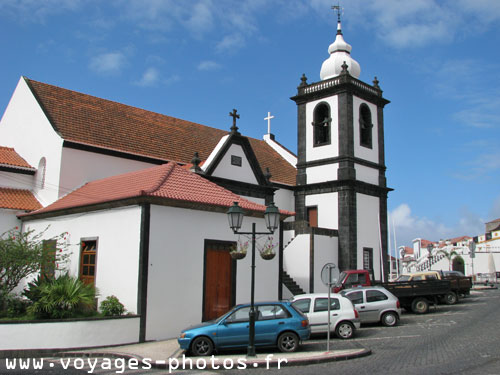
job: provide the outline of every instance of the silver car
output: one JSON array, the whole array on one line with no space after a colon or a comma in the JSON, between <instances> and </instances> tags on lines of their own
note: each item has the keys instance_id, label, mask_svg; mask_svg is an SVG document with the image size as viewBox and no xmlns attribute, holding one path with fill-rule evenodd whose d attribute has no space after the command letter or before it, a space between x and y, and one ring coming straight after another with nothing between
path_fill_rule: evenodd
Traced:
<instances>
[{"instance_id":1,"label":"silver car","mask_svg":"<svg viewBox=\"0 0 500 375\"><path fill-rule=\"evenodd\" d=\"M398 324L401 314L401 307L398 298L384 288L382 287L360 287L342 291L341 294L351 300L356 310L358 311L361 323L381 322L385 326L394 326Z\"/></svg>"}]
</instances>

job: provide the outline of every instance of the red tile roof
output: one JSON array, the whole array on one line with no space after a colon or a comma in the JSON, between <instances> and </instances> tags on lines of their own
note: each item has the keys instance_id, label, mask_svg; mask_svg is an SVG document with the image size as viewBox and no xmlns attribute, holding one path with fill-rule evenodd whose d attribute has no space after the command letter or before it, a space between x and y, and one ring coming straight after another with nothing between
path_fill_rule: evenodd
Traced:
<instances>
[{"instance_id":1,"label":"red tile roof","mask_svg":"<svg viewBox=\"0 0 500 375\"><path fill-rule=\"evenodd\" d=\"M414 249L411 247L409 247L405 246L404 249L405 254L408 255L414 254Z\"/></svg>"},{"instance_id":2,"label":"red tile roof","mask_svg":"<svg viewBox=\"0 0 500 375\"><path fill-rule=\"evenodd\" d=\"M28 84L54 128L65 140L87 145L168 161L174 161L189 164L196 150L201 160L206 160L221 138L229 132L222 130L179 119L61 88L25 78ZM295 185L296 170L263 140L249 139L264 174L268 167L272 175L272 181L289 185Z\"/></svg>"},{"instance_id":3,"label":"red tile roof","mask_svg":"<svg viewBox=\"0 0 500 375\"><path fill-rule=\"evenodd\" d=\"M243 198L200 176L185 169L174 162L162 165L90 182L48 206L32 213L27 216L79 207L89 206L132 198L147 197L156 197L161 199L164 204L174 201L192 203L200 206L216 206L229 208L235 202L239 202L240 207L247 211L264 212L266 207ZM293 215L293 213L282 210L283 215Z\"/></svg>"},{"instance_id":4,"label":"red tile roof","mask_svg":"<svg viewBox=\"0 0 500 375\"><path fill-rule=\"evenodd\" d=\"M39 210L42 206L34 196L33 193L28 190L21 189L5 188L1 187L0 190L0 208L20 210L27 211Z\"/></svg>"},{"instance_id":5,"label":"red tile roof","mask_svg":"<svg viewBox=\"0 0 500 375\"><path fill-rule=\"evenodd\" d=\"M462 242L468 240L472 239L472 237L466 236L460 236L462 237L458 237L447 240L448 241L452 243Z\"/></svg>"},{"instance_id":6,"label":"red tile roof","mask_svg":"<svg viewBox=\"0 0 500 375\"><path fill-rule=\"evenodd\" d=\"M0 166L7 166L16 168L36 170L31 165L26 162L13 148L5 147L0 146Z\"/></svg>"}]
</instances>

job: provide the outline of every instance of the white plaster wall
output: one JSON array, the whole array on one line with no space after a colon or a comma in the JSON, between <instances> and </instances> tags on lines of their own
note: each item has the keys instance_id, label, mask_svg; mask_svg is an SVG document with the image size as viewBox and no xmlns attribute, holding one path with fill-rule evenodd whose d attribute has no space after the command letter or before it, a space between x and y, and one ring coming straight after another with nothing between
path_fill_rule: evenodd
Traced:
<instances>
[{"instance_id":1,"label":"white plaster wall","mask_svg":"<svg viewBox=\"0 0 500 375\"><path fill-rule=\"evenodd\" d=\"M34 229L37 233L42 231L49 226L42 238L50 238L65 232L70 233L67 237L68 250L71 254L68 269L73 276L79 275L80 246L80 239L98 237L95 284L99 291L98 304L108 296L115 295L123 303L129 312L137 313L138 275L138 269L140 234L141 208L137 206L126 207L80 214L69 215L53 218L25 222L23 230Z\"/></svg>"},{"instance_id":2,"label":"white plaster wall","mask_svg":"<svg viewBox=\"0 0 500 375\"><path fill-rule=\"evenodd\" d=\"M46 169L45 188L35 187L35 193L44 205L54 202L58 197L61 156L63 140L54 130L31 92L24 79L21 78L0 122L0 138L2 146L12 147L32 166L37 168L42 157L47 159Z\"/></svg>"},{"instance_id":3,"label":"white plaster wall","mask_svg":"<svg viewBox=\"0 0 500 375\"><path fill-rule=\"evenodd\" d=\"M357 265L358 269L363 269L363 247L373 248L373 266L375 279L380 280L381 272L380 244L379 205L379 198L358 193L356 194L357 204L357 244L358 248L357 253Z\"/></svg>"},{"instance_id":4,"label":"white plaster wall","mask_svg":"<svg viewBox=\"0 0 500 375\"><path fill-rule=\"evenodd\" d=\"M130 318L62 322L47 322L25 323L0 324L0 350L52 349L62 349L105 346L112 345L136 343L139 339L139 333L140 317L132 317Z\"/></svg>"},{"instance_id":5,"label":"white plaster wall","mask_svg":"<svg viewBox=\"0 0 500 375\"><path fill-rule=\"evenodd\" d=\"M155 166L155 164L137 161L111 156L64 147L62 153L61 170L59 196L62 196L90 181L143 169Z\"/></svg>"},{"instance_id":6,"label":"white plaster wall","mask_svg":"<svg viewBox=\"0 0 500 375\"><path fill-rule=\"evenodd\" d=\"M201 322L203 307L204 252L205 240L237 241L238 237L229 229L226 214L159 206L152 206L151 213L150 246L148 280L148 297L146 339L151 340L177 337L182 329ZM255 301L277 299L278 283L278 256L269 261L263 260L256 251ZM245 303L250 301L250 270L251 258L249 249L246 258L237 261L236 280L236 303ZM257 222L257 231L265 231L264 219L245 217L242 231L250 231L252 222ZM277 243L278 232L274 237Z\"/></svg>"},{"instance_id":7,"label":"white plaster wall","mask_svg":"<svg viewBox=\"0 0 500 375\"><path fill-rule=\"evenodd\" d=\"M34 179L32 175L28 175L17 173L13 173L4 171L0 171L0 187L12 188L19 189L29 190L33 190L34 184Z\"/></svg>"},{"instance_id":8,"label":"white plaster wall","mask_svg":"<svg viewBox=\"0 0 500 375\"><path fill-rule=\"evenodd\" d=\"M277 152L289 163L293 166L295 167L297 163L297 157L274 140L273 140L269 134L267 134L263 136L264 141Z\"/></svg>"},{"instance_id":9,"label":"white plaster wall","mask_svg":"<svg viewBox=\"0 0 500 375\"><path fill-rule=\"evenodd\" d=\"M296 282L305 292L309 291L309 274L310 244L310 234L302 234L295 237L291 243L285 248L283 255L283 268Z\"/></svg>"},{"instance_id":10,"label":"white plaster wall","mask_svg":"<svg viewBox=\"0 0 500 375\"><path fill-rule=\"evenodd\" d=\"M315 183L329 181L338 180L338 168L339 168L338 164L330 164L328 165L324 165L320 166L310 167L306 169L307 177L307 183Z\"/></svg>"},{"instance_id":11,"label":"white plaster wall","mask_svg":"<svg viewBox=\"0 0 500 375\"><path fill-rule=\"evenodd\" d=\"M379 173L378 169L376 169L357 164L355 164L356 175L356 179L364 182L376 185L379 185Z\"/></svg>"},{"instance_id":12,"label":"white plaster wall","mask_svg":"<svg viewBox=\"0 0 500 375\"><path fill-rule=\"evenodd\" d=\"M16 226L20 228L21 228L21 222L17 217L16 215L21 212L16 210L4 209L0 209L0 234L5 233L5 232L15 228Z\"/></svg>"},{"instance_id":13,"label":"white plaster wall","mask_svg":"<svg viewBox=\"0 0 500 375\"><path fill-rule=\"evenodd\" d=\"M322 228L334 229L338 229L338 192L330 193L311 195L306 195L306 206L318 206L318 226Z\"/></svg>"},{"instance_id":14,"label":"white plaster wall","mask_svg":"<svg viewBox=\"0 0 500 375\"><path fill-rule=\"evenodd\" d=\"M295 211L295 199L293 190L283 189L285 188L281 188L274 192L274 202L276 206L280 209L287 210L293 212ZM293 217L286 220L287 221L293 221Z\"/></svg>"},{"instance_id":15,"label":"white plaster wall","mask_svg":"<svg viewBox=\"0 0 500 375\"><path fill-rule=\"evenodd\" d=\"M239 145L235 144L232 144L227 151L220 162L217 166L213 173L213 176L249 183L254 184L258 184L257 180L252 170L249 162L245 155L243 148ZM242 166L231 165L231 157L232 155L241 157L242 161Z\"/></svg>"},{"instance_id":16,"label":"white plaster wall","mask_svg":"<svg viewBox=\"0 0 500 375\"><path fill-rule=\"evenodd\" d=\"M321 271L325 264L330 263L334 263L338 266L338 237L333 237L314 235L314 293L328 292L328 289L326 285L324 285L321 279Z\"/></svg>"},{"instance_id":17,"label":"white plaster wall","mask_svg":"<svg viewBox=\"0 0 500 375\"><path fill-rule=\"evenodd\" d=\"M354 153L356 157L377 163L379 162L378 157L379 148L378 133L378 125L377 106L358 97L353 96L353 116L354 138ZM362 103L367 104L370 110L371 114L373 127L372 130L372 148L364 147L360 145L359 112L359 108Z\"/></svg>"},{"instance_id":18,"label":"white plaster wall","mask_svg":"<svg viewBox=\"0 0 500 375\"><path fill-rule=\"evenodd\" d=\"M204 171L206 171L215 158L226 142L229 137L229 135L224 135L219 141L215 148L214 148L209 156L201 167Z\"/></svg>"},{"instance_id":19,"label":"white plaster wall","mask_svg":"<svg viewBox=\"0 0 500 375\"><path fill-rule=\"evenodd\" d=\"M328 158L336 157L339 155L338 144L338 97L334 95L333 97L317 100L306 104L306 161L310 161ZM321 102L326 102L330 107L332 120L331 125L331 144L317 147L313 147L313 117L314 107Z\"/></svg>"}]
</instances>

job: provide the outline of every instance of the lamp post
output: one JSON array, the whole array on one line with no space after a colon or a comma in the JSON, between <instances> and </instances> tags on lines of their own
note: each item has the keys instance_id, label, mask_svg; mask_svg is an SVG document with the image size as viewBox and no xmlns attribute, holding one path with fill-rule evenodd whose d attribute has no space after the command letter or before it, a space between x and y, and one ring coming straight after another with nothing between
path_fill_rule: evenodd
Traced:
<instances>
[{"instance_id":1,"label":"lamp post","mask_svg":"<svg viewBox=\"0 0 500 375\"><path fill-rule=\"evenodd\" d=\"M255 278L255 249L256 235L273 234L275 230L279 227L280 217L279 209L272 203L267 206L264 215L266 226L269 231L267 232L256 232L256 223L252 223L252 232L239 232L243 222L244 212L238 204L238 202L234 202L233 204L227 212L230 227L235 234L252 235L251 275L251 298L249 316L249 342L247 350L247 356L252 357L256 357L255 346L255 313L254 300Z\"/></svg>"},{"instance_id":2,"label":"lamp post","mask_svg":"<svg viewBox=\"0 0 500 375\"><path fill-rule=\"evenodd\" d=\"M429 270L431 270L432 264L431 265L432 254L433 246L432 244L428 244L427 247L428 254Z\"/></svg>"}]
</instances>

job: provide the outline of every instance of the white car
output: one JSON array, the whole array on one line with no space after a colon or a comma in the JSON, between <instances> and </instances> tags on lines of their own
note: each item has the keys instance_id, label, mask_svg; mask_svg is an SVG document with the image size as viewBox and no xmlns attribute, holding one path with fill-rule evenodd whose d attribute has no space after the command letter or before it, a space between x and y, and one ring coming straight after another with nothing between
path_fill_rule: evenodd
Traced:
<instances>
[{"instance_id":1,"label":"white car","mask_svg":"<svg viewBox=\"0 0 500 375\"><path fill-rule=\"evenodd\" d=\"M353 337L355 330L360 328L360 321L358 312L354 308L352 303L348 298L336 293L331 293L331 299L330 310L331 316L330 321L331 327L330 331L333 331L339 338L346 339ZM315 293L311 294L295 295L292 300L292 305L308 317L311 329L311 333L320 333L327 332L328 322L328 293Z\"/></svg>"}]
</instances>

